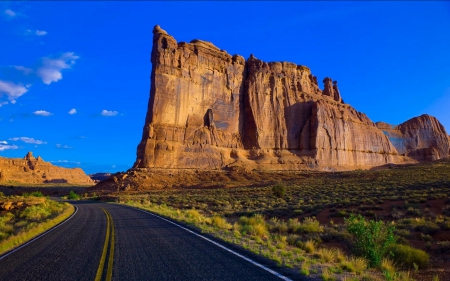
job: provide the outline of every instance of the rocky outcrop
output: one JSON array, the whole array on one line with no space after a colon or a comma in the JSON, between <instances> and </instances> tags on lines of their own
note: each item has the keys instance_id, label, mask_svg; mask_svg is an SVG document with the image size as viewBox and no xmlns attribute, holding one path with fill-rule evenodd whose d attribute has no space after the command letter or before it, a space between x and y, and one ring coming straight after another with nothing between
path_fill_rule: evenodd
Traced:
<instances>
[{"instance_id":1,"label":"rocky outcrop","mask_svg":"<svg viewBox=\"0 0 450 281\"><path fill-rule=\"evenodd\" d=\"M78 168L66 168L55 166L50 163L46 162L39 156L36 159L31 152L28 152L26 156L22 159L18 158L6 158L0 157L0 183L5 182L12 181L24 183L62 183L85 184L92 184L95 182L91 178L86 175L82 169Z\"/></svg>"},{"instance_id":2,"label":"rocky outcrop","mask_svg":"<svg viewBox=\"0 0 450 281\"><path fill-rule=\"evenodd\" d=\"M194 40L189 43L178 42L157 25L153 31L152 67L150 99L142 139L137 150L137 159L133 168L178 168L217 169L237 167L267 170L350 167L371 167L405 160L408 155L418 160L412 152L400 157L397 145L364 114L357 111L343 101L336 82L327 76L323 81L324 87L320 89L317 80L308 67L286 62L264 62L251 55L246 61L242 56L229 54L206 41ZM412 140L418 133L421 137L428 134L429 138L415 147L433 150L434 159L446 156L443 140L432 143L432 135L424 132L438 128L421 123L416 130L414 125L405 125L403 130L411 132L401 135ZM405 146L410 146L410 141L405 141Z\"/></svg>"},{"instance_id":3,"label":"rocky outcrop","mask_svg":"<svg viewBox=\"0 0 450 281\"><path fill-rule=\"evenodd\" d=\"M379 121L376 126L387 135L390 141L396 148L399 154L412 158L419 161L424 161L437 160L448 156L450 152L450 141L446 131L442 124L434 117L425 114L418 117L415 117L397 126L393 126Z\"/></svg>"}]
</instances>

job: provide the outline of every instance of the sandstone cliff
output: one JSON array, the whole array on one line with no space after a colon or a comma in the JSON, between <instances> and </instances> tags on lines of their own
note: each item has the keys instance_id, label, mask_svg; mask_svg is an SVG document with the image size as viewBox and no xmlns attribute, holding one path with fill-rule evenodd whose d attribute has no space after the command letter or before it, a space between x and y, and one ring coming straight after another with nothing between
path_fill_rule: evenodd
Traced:
<instances>
[{"instance_id":1,"label":"sandstone cliff","mask_svg":"<svg viewBox=\"0 0 450 281\"><path fill-rule=\"evenodd\" d=\"M442 125L430 120L407 121L392 132L392 136L380 129L364 114L344 103L336 81L328 77L323 80L323 91L319 88L317 77L313 76L307 67L286 62L263 62L252 55L246 60L240 55L231 55L206 41L194 40L189 43L178 42L157 25L153 31L152 67L150 99L142 139L137 150L137 159L133 168L180 168L213 169L244 167L248 169L279 170L317 168L369 167L407 160L411 157L419 160L438 159L448 155L449 140ZM401 135L403 145L398 145L392 138L397 133ZM421 141L413 143L419 137Z\"/></svg>"},{"instance_id":2,"label":"sandstone cliff","mask_svg":"<svg viewBox=\"0 0 450 281\"><path fill-rule=\"evenodd\" d=\"M397 150L399 154L407 156L419 161L437 160L448 156L450 152L450 141L443 125L434 117L425 114L418 117L415 117L397 126L393 126L382 122L377 122L377 127L385 133Z\"/></svg>"},{"instance_id":3,"label":"sandstone cliff","mask_svg":"<svg viewBox=\"0 0 450 281\"><path fill-rule=\"evenodd\" d=\"M55 166L50 163L46 162L39 156L36 158L29 152L23 159L17 158L6 158L0 157L0 183L3 182L14 181L24 183L63 183L86 184L93 184L94 181L87 176L81 168L72 168L72 169Z\"/></svg>"}]
</instances>

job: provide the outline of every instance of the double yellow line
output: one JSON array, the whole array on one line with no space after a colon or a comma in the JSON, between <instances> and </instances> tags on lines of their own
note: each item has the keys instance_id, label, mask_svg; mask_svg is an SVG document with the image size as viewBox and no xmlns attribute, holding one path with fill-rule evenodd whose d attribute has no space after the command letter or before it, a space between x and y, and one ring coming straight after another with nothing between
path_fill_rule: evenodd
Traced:
<instances>
[{"instance_id":1,"label":"double yellow line","mask_svg":"<svg viewBox=\"0 0 450 281\"><path fill-rule=\"evenodd\" d=\"M114 228L114 224L111 216L107 210L101 207L104 212L107 218L107 228L105 240L101 258L95 279L95 281L101 281L104 272L104 268L108 251L109 247L109 252L108 263L106 271L106 281L110 281L112 278L113 265L114 257L114 235L115 237Z\"/></svg>"}]
</instances>

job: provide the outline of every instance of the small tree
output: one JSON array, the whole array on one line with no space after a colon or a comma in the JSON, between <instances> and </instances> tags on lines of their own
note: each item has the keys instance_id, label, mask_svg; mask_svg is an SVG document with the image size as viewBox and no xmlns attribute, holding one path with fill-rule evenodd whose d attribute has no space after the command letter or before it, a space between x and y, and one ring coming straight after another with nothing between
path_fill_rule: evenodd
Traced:
<instances>
[{"instance_id":1,"label":"small tree","mask_svg":"<svg viewBox=\"0 0 450 281\"><path fill-rule=\"evenodd\" d=\"M369 260L369 267L376 267L381 264L382 258L385 254L389 245L395 243L394 232L396 227L384 223L383 221L367 220L360 214L356 216L352 214L349 218L345 220L348 232L353 236L354 244L354 249L357 254L362 256Z\"/></svg>"},{"instance_id":2,"label":"small tree","mask_svg":"<svg viewBox=\"0 0 450 281\"><path fill-rule=\"evenodd\" d=\"M286 187L282 184L280 183L273 186L272 191L274 195L275 196L281 198L285 196L286 192Z\"/></svg>"}]
</instances>

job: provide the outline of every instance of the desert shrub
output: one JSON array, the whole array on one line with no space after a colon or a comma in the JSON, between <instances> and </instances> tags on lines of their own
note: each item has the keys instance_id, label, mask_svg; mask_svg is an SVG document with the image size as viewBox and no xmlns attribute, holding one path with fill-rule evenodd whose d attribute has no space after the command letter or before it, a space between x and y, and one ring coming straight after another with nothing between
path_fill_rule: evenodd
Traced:
<instances>
[{"instance_id":1,"label":"desert shrub","mask_svg":"<svg viewBox=\"0 0 450 281\"><path fill-rule=\"evenodd\" d=\"M304 250L308 253L314 253L316 249L316 244L313 240L309 240L302 245Z\"/></svg>"},{"instance_id":2,"label":"desert shrub","mask_svg":"<svg viewBox=\"0 0 450 281\"><path fill-rule=\"evenodd\" d=\"M21 211L19 217L27 219L25 220L34 221L39 221L44 219L50 216L51 212L46 208L44 204L38 204L40 205L36 205L30 206Z\"/></svg>"},{"instance_id":3,"label":"desert shrub","mask_svg":"<svg viewBox=\"0 0 450 281\"><path fill-rule=\"evenodd\" d=\"M194 209L189 209L191 210L186 210L184 213L185 219L186 217L187 222L192 223L200 223L204 221L205 219L203 215L199 213L200 212Z\"/></svg>"},{"instance_id":4,"label":"desert shrub","mask_svg":"<svg viewBox=\"0 0 450 281\"><path fill-rule=\"evenodd\" d=\"M383 257L389 245L395 242L394 234L395 228L394 226L390 226L381 221L367 220L361 215L356 216L352 214L348 219L345 219L348 231L353 237L354 249L357 254L366 258L369 262L369 266L376 267L380 265Z\"/></svg>"},{"instance_id":5,"label":"desert shrub","mask_svg":"<svg viewBox=\"0 0 450 281\"><path fill-rule=\"evenodd\" d=\"M241 234L249 234L254 236L265 237L267 236L268 232L266 223L262 215L260 214L256 214L251 217L242 216L239 220Z\"/></svg>"},{"instance_id":6,"label":"desert shrub","mask_svg":"<svg viewBox=\"0 0 450 281\"><path fill-rule=\"evenodd\" d=\"M287 223L282 221L274 224L270 227L271 232L282 234L286 234L287 233L289 229L287 224L285 224Z\"/></svg>"},{"instance_id":7,"label":"desert shrub","mask_svg":"<svg viewBox=\"0 0 450 281\"><path fill-rule=\"evenodd\" d=\"M227 220L222 217L218 216L213 216L211 220L211 224L216 227L223 229L231 229L232 227L232 225L226 221Z\"/></svg>"},{"instance_id":8,"label":"desert shrub","mask_svg":"<svg viewBox=\"0 0 450 281\"><path fill-rule=\"evenodd\" d=\"M407 245L392 244L388 246L387 250L392 259L396 262L406 267L411 268L417 267L421 269L426 267L429 262L429 255L425 252L419 249L417 249Z\"/></svg>"},{"instance_id":9,"label":"desert shrub","mask_svg":"<svg viewBox=\"0 0 450 281\"><path fill-rule=\"evenodd\" d=\"M287 244L288 244L292 246L296 246L297 242L298 241L299 241L300 236L298 235L292 234L287 236L287 241L286 239Z\"/></svg>"},{"instance_id":10,"label":"desert shrub","mask_svg":"<svg viewBox=\"0 0 450 281\"><path fill-rule=\"evenodd\" d=\"M44 197L44 196L41 191L34 191L30 193L22 193L22 196L25 197Z\"/></svg>"},{"instance_id":11,"label":"desert shrub","mask_svg":"<svg viewBox=\"0 0 450 281\"><path fill-rule=\"evenodd\" d=\"M442 253L449 253L450 251L450 241L440 241L438 242L437 243L437 249Z\"/></svg>"},{"instance_id":12,"label":"desert shrub","mask_svg":"<svg viewBox=\"0 0 450 281\"><path fill-rule=\"evenodd\" d=\"M320 224L315 217L308 217L303 220L303 221L296 229L297 232L302 233L319 233L323 232L323 226L320 225Z\"/></svg>"},{"instance_id":13,"label":"desert shrub","mask_svg":"<svg viewBox=\"0 0 450 281\"><path fill-rule=\"evenodd\" d=\"M424 223L416 226L415 229L418 231L428 234L433 234L439 231L440 229L440 227L433 222L431 221L424 221Z\"/></svg>"},{"instance_id":14,"label":"desert shrub","mask_svg":"<svg viewBox=\"0 0 450 281\"><path fill-rule=\"evenodd\" d=\"M285 196L286 192L286 188L283 184L279 183L272 187L272 189L273 195L279 198L281 198Z\"/></svg>"},{"instance_id":15,"label":"desert shrub","mask_svg":"<svg viewBox=\"0 0 450 281\"><path fill-rule=\"evenodd\" d=\"M68 197L68 199L75 200L77 200L81 198L81 196L76 193L72 190L70 190Z\"/></svg>"},{"instance_id":16,"label":"desert shrub","mask_svg":"<svg viewBox=\"0 0 450 281\"><path fill-rule=\"evenodd\" d=\"M319 249L318 249L314 256L325 262L334 262L337 256L336 251L335 249L325 248L321 248Z\"/></svg>"}]
</instances>

